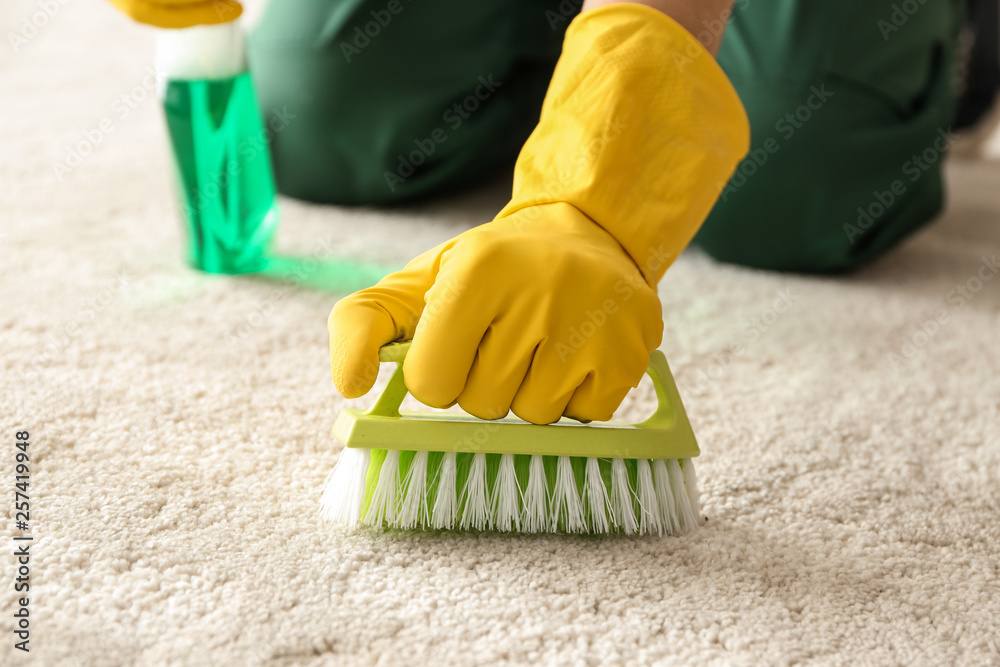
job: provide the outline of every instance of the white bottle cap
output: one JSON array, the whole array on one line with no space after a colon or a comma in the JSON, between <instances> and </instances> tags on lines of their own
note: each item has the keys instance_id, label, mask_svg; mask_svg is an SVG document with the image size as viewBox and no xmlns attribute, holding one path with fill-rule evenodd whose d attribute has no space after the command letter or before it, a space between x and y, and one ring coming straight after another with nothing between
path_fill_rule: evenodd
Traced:
<instances>
[{"instance_id":1,"label":"white bottle cap","mask_svg":"<svg viewBox=\"0 0 1000 667\"><path fill-rule=\"evenodd\" d=\"M201 25L183 29L166 29L158 31L156 49L156 68L160 77L169 80L195 80L227 78L241 74L247 70L244 35L237 21L215 25Z\"/></svg>"}]
</instances>

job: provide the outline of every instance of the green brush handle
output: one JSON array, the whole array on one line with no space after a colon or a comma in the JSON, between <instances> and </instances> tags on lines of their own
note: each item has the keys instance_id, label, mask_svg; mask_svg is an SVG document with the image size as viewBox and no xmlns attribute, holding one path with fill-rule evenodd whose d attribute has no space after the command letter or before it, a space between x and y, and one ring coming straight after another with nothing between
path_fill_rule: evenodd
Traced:
<instances>
[{"instance_id":1,"label":"green brush handle","mask_svg":"<svg viewBox=\"0 0 1000 667\"><path fill-rule=\"evenodd\" d=\"M673 406L682 403L665 355L656 349L650 356L650 361L646 371L653 383L658 402L655 412L644 421L633 425L640 428L662 429L667 428L674 422L676 415ZM393 417L400 417L399 407L408 393L403 377L402 367L411 341L389 343L380 349L378 359L382 362L397 362L397 368L386 387L375 403L367 413L372 416Z\"/></svg>"}]
</instances>

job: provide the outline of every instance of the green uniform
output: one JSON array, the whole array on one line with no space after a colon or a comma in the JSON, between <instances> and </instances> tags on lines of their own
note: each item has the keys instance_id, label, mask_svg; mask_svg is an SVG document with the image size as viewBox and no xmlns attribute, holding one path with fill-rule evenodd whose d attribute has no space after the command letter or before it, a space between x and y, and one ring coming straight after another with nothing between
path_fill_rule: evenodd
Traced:
<instances>
[{"instance_id":1,"label":"green uniform","mask_svg":"<svg viewBox=\"0 0 1000 667\"><path fill-rule=\"evenodd\" d=\"M934 217L942 206L941 164L953 111L952 70L962 6L957 0L845 0L826 2L802 0L737 0L718 58L747 107L753 144L695 241L718 259L770 269L810 271L845 270L873 258ZM509 168L533 127L568 24L580 8L574 1L485 3L400 0L284 0L272 2L250 41L250 59L263 111L276 117L272 146L279 190L295 198L342 204L388 204L455 190ZM722 31L721 21L704 29Z\"/></svg>"}]
</instances>

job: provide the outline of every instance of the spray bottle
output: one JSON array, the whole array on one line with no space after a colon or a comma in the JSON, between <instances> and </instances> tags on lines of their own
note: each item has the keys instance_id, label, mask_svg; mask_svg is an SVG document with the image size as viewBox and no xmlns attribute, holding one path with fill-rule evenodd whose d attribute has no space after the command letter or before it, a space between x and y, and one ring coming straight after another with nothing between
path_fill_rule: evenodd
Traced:
<instances>
[{"instance_id":1,"label":"spray bottle","mask_svg":"<svg viewBox=\"0 0 1000 667\"><path fill-rule=\"evenodd\" d=\"M279 217L268 142L247 65L243 32L236 21L224 24L160 31L157 41L157 69L160 77L159 90L173 151L179 207L188 232L188 262L205 272L233 274L259 271L267 267L267 251Z\"/></svg>"}]
</instances>

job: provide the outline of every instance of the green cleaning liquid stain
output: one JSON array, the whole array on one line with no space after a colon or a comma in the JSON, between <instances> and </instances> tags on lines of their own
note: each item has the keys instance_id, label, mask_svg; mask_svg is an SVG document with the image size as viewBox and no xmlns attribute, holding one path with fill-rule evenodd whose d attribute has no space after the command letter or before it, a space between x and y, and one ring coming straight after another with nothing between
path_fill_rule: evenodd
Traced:
<instances>
[{"instance_id":1,"label":"green cleaning liquid stain","mask_svg":"<svg viewBox=\"0 0 1000 667\"><path fill-rule=\"evenodd\" d=\"M237 76L210 80L167 80L162 96L164 112L174 150L179 202L182 216L188 226L188 261L196 267L211 273L244 273L262 270L267 264L267 251L279 218L274 181L268 148L268 136L263 126L249 73L245 72Z\"/></svg>"}]
</instances>

